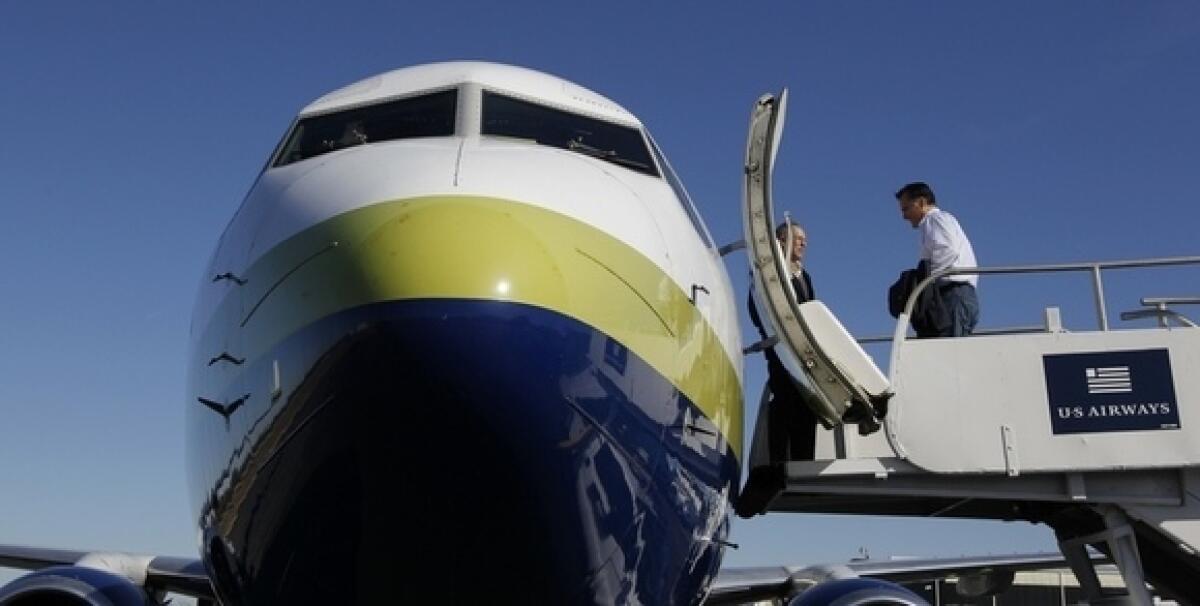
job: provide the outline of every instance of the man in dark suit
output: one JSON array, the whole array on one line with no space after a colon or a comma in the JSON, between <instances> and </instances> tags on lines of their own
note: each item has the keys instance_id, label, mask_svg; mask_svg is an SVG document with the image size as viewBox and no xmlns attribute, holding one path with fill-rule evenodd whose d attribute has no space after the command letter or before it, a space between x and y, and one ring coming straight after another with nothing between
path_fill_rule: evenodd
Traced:
<instances>
[{"instance_id":1,"label":"man in dark suit","mask_svg":"<svg viewBox=\"0 0 1200 606\"><path fill-rule=\"evenodd\" d=\"M769 451L771 461L810 460L814 458L816 427L816 417L804 402L798 388L772 348L766 348L763 352L768 364L768 383L771 394L769 414L771 431L769 438ZM797 224L791 224L791 247L788 253L788 261L791 274L791 283L798 303L816 299L810 275L803 265L808 240L805 230ZM766 339L766 331L751 297L749 308L751 320L758 329L761 337ZM788 248L788 223L782 223L776 229L776 236L782 247Z\"/></svg>"},{"instance_id":2,"label":"man in dark suit","mask_svg":"<svg viewBox=\"0 0 1200 606\"><path fill-rule=\"evenodd\" d=\"M748 517L761 512L778 491L782 490L784 478L781 464L790 460L814 460L817 418L805 403L798 387L772 347L762 351L767 361L769 398L767 405L769 432L767 437L770 465L752 469L736 509L741 517ZM776 237L787 253L792 285L798 304L815 299L811 278L803 264L808 241L806 232L798 225L784 222L776 228ZM752 296L748 300L749 316L763 339L768 338Z\"/></svg>"}]
</instances>

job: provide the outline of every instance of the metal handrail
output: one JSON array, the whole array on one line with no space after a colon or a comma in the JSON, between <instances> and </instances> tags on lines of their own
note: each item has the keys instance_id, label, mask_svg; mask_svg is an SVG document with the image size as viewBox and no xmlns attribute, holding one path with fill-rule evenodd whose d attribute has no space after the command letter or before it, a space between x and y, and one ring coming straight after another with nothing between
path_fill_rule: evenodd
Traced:
<instances>
[{"instance_id":1,"label":"metal handrail","mask_svg":"<svg viewBox=\"0 0 1200 606\"><path fill-rule=\"evenodd\" d=\"M1100 262L1032 265L965 268L951 268L932 274L920 282L910 295L905 305L904 316L910 316L919 295L929 284L943 277L954 275L1018 274L1029 273L1045 273L1079 271L1090 271L1093 275L1093 284L1101 330L1108 331L1107 316L1103 299L1103 287L1099 271L1106 269L1123 269L1193 264L1200 264L1200 256L1191 256Z\"/></svg>"},{"instance_id":2,"label":"metal handrail","mask_svg":"<svg viewBox=\"0 0 1200 606\"><path fill-rule=\"evenodd\" d=\"M1200 256L1188 256L1097 262L986 267L966 268L952 268L934 273L920 282L909 296L903 312L897 319L889 370L890 379L894 382L898 361L900 346L905 340L910 317L917 300L923 290L940 278L955 275L1020 274L1084 271L1092 273L1093 287L1100 330L1105 332L1109 330L1101 273L1105 269L1120 269L1188 265L1200 265Z\"/></svg>"},{"instance_id":3,"label":"metal handrail","mask_svg":"<svg viewBox=\"0 0 1200 606\"><path fill-rule=\"evenodd\" d=\"M1151 317L1157 318L1161 327L1169 327L1168 319L1174 319L1182 325L1190 327L1198 327L1195 323L1188 318L1177 312L1168 308L1171 305L1193 305L1200 304L1200 297L1143 297L1140 302L1149 309L1124 312L1120 316L1122 320L1130 320Z\"/></svg>"},{"instance_id":4,"label":"metal handrail","mask_svg":"<svg viewBox=\"0 0 1200 606\"><path fill-rule=\"evenodd\" d=\"M1146 306L1186 305L1193 305L1200 304L1200 297L1143 297L1140 301L1141 305Z\"/></svg>"},{"instance_id":5,"label":"metal handrail","mask_svg":"<svg viewBox=\"0 0 1200 606\"><path fill-rule=\"evenodd\" d=\"M1026 326L1021 326L994 328L985 328L976 330L972 332L972 336L989 336L1019 334L1029 334L1046 332L1047 328L1043 325L1028 325ZM855 340L860 344L869 344L889 342L893 341L893 335L888 335L875 335L864 337L857 337Z\"/></svg>"},{"instance_id":6,"label":"metal handrail","mask_svg":"<svg viewBox=\"0 0 1200 606\"><path fill-rule=\"evenodd\" d=\"M1123 312L1120 315L1121 319L1126 321L1149 318L1158 319L1160 327L1169 327L1168 319L1172 319L1178 322L1183 326L1197 328L1197 324L1185 316L1173 310L1156 308L1148 309Z\"/></svg>"}]
</instances>

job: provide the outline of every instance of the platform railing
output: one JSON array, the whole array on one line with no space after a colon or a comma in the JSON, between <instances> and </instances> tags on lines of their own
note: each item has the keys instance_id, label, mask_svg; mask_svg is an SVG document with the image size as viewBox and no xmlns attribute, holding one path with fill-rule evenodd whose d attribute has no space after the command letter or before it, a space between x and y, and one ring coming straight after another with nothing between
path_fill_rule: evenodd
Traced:
<instances>
[{"instance_id":1,"label":"platform railing","mask_svg":"<svg viewBox=\"0 0 1200 606\"><path fill-rule=\"evenodd\" d=\"M1146 318L1156 318L1162 328L1168 327L1171 319L1184 326L1197 328L1197 324L1188 318L1169 308L1170 305L1195 305L1200 304L1200 297L1142 297L1141 303L1146 309L1122 312L1120 316L1122 320L1132 320Z\"/></svg>"},{"instance_id":2,"label":"platform railing","mask_svg":"<svg viewBox=\"0 0 1200 606\"><path fill-rule=\"evenodd\" d=\"M1102 274L1102 270L1159 267L1186 265L1200 265L1200 256L1188 256L1095 262L962 268L953 268L933 273L918 284L909 295L904 310L897 319L897 323L892 339L893 344L889 374L895 372L901 347L906 337L910 319L917 300L922 292L940 278L956 275L1038 274L1045 273L1076 272L1089 272L1091 276L1099 330L1109 331L1108 316L1105 301ZM1147 305L1148 299L1142 302Z\"/></svg>"},{"instance_id":3,"label":"platform railing","mask_svg":"<svg viewBox=\"0 0 1200 606\"><path fill-rule=\"evenodd\" d=\"M1027 325L1025 326L1018 326L994 328L987 328L977 329L972 332L972 336L986 336L1039 333L1048 331L1044 325ZM880 334L863 337L856 337L856 341L860 344L864 344L887 343L892 341L894 337L890 334Z\"/></svg>"}]
</instances>

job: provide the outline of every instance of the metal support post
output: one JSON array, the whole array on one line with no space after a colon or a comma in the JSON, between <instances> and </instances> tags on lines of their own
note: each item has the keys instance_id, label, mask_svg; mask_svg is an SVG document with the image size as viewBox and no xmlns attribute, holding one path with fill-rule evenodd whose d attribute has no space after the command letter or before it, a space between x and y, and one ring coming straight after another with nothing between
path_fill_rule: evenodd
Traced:
<instances>
[{"instance_id":1,"label":"metal support post","mask_svg":"<svg viewBox=\"0 0 1200 606\"><path fill-rule=\"evenodd\" d=\"M1091 268L1092 272L1094 293L1097 311L1099 318L1099 326L1101 331L1108 331L1109 329L1104 298L1103 286L1101 274L1101 269L1098 264L1094 264Z\"/></svg>"},{"instance_id":2,"label":"metal support post","mask_svg":"<svg viewBox=\"0 0 1200 606\"><path fill-rule=\"evenodd\" d=\"M1102 508L1106 527L1112 536L1108 541L1113 558L1121 574L1132 601L1138 605L1153 606L1153 600L1147 588L1142 565L1136 542L1136 537L1127 517L1118 507L1106 506Z\"/></svg>"},{"instance_id":3,"label":"metal support post","mask_svg":"<svg viewBox=\"0 0 1200 606\"><path fill-rule=\"evenodd\" d=\"M1075 576L1085 600L1090 604L1101 600L1101 590L1099 580L1088 552L1088 546L1094 536L1086 536L1073 539L1059 541L1060 550Z\"/></svg>"},{"instance_id":4,"label":"metal support post","mask_svg":"<svg viewBox=\"0 0 1200 606\"><path fill-rule=\"evenodd\" d=\"M1088 603L1114 603L1103 595L1100 582L1095 570L1094 563L1088 553L1088 546L1105 543L1112 558L1121 575L1126 588L1127 596L1123 603L1139 606L1153 606L1154 602L1147 588L1139 552L1136 543L1136 537L1128 519L1120 508L1106 505L1098 507L1097 511L1103 515L1105 529L1097 533L1060 541L1058 545L1076 577Z\"/></svg>"}]
</instances>

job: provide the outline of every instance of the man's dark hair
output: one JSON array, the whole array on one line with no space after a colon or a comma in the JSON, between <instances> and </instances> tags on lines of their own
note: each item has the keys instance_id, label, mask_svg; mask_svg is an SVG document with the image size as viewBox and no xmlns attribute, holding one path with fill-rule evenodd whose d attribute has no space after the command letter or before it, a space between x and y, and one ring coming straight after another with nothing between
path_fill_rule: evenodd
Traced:
<instances>
[{"instance_id":1,"label":"man's dark hair","mask_svg":"<svg viewBox=\"0 0 1200 606\"><path fill-rule=\"evenodd\" d=\"M919 197L925 197L930 205L936 205L936 199L934 194L930 187L924 182L913 182L904 186L894 194L896 199L901 201L908 200L913 200Z\"/></svg>"}]
</instances>

